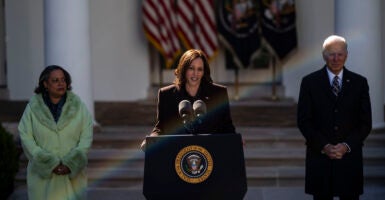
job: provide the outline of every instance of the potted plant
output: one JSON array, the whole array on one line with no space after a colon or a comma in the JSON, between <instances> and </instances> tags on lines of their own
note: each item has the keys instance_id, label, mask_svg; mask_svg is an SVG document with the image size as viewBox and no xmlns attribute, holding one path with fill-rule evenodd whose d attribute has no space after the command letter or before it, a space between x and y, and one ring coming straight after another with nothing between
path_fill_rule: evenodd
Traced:
<instances>
[{"instance_id":1,"label":"potted plant","mask_svg":"<svg viewBox=\"0 0 385 200\"><path fill-rule=\"evenodd\" d=\"M14 189L14 183L16 174L19 168L19 157L20 153L13 138L13 135L8 132L0 122L0 181L0 199L7 199L12 193Z\"/></svg>"}]
</instances>

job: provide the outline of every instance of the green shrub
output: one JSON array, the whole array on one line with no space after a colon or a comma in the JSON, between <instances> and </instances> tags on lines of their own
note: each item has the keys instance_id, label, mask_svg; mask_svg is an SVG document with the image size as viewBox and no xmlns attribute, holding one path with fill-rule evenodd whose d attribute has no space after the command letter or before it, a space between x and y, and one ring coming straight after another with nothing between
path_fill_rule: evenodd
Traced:
<instances>
[{"instance_id":1,"label":"green shrub","mask_svg":"<svg viewBox=\"0 0 385 200\"><path fill-rule=\"evenodd\" d=\"M0 181L0 199L7 199L14 189L14 183L15 177L19 167L19 153L12 135L4 129L4 128L0 122Z\"/></svg>"}]
</instances>

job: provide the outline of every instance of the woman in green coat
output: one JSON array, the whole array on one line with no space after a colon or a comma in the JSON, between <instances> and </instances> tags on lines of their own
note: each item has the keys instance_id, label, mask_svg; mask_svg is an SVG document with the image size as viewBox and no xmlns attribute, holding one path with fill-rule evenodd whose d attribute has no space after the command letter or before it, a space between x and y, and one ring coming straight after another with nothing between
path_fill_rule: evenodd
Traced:
<instances>
[{"instance_id":1,"label":"woman in green coat","mask_svg":"<svg viewBox=\"0 0 385 200\"><path fill-rule=\"evenodd\" d=\"M84 104L77 95L71 92L71 78L68 72L59 66L52 65L45 68L41 74L39 80L39 84L35 91L36 95L32 97L26 107L18 127L24 153L29 160L27 170L27 178L28 196L29 200L45 200L58 199L69 200L86 199L87 179L86 172L87 160L87 153L92 143L93 127L93 121L89 112Z\"/></svg>"}]
</instances>

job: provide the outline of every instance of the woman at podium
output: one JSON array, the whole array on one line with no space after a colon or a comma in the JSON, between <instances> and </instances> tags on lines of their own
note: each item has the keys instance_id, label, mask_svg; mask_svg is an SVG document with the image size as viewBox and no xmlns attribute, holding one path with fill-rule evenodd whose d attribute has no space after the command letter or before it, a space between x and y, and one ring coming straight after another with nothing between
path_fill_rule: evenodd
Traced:
<instances>
[{"instance_id":1,"label":"woman at podium","mask_svg":"<svg viewBox=\"0 0 385 200\"><path fill-rule=\"evenodd\" d=\"M174 72L175 76L173 84L159 89L158 93L157 116L155 126L152 131L151 136L164 135L187 134L214 134L235 133L235 128L232 122L230 111L228 94L226 87L213 82L210 73L210 68L207 57L203 51L196 49L190 49L183 54L180 59L177 67ZM146 141L143 141L142 148L144 147Z\"/></svg>"}]
</instances>

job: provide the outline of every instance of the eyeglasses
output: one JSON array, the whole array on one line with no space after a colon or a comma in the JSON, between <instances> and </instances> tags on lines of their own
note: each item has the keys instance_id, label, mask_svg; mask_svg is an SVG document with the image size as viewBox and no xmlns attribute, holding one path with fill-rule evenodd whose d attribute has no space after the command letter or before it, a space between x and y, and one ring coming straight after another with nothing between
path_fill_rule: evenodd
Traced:
<instances>
[{"instance_id":1,"label":"eyeglasses","mask_svg":"<svg viewBox=\"0 0 385 200\"><path fill-rule=\"evenodd\" d=\"M62 83L66 83L66 79L64 78L59 79L61 78L54 78L49 80L51 81L51 82L55 84L60 83L58 82Z\"/></svg>"}]
</instances>

